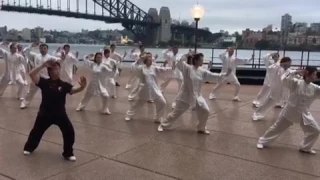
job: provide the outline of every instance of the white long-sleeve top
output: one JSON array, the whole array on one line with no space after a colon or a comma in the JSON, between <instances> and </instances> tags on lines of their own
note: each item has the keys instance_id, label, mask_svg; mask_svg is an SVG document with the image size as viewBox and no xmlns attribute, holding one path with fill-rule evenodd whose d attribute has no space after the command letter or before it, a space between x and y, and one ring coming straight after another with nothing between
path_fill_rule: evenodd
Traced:
<instances>
[{"instance_id":1,"label":"white long-sleeve top","mask_svg":"<svg viewBox=\"0 0 320 180\"><path fill-rule=\"evenodd\" d=\"M221 79L226 77L226 73L213 73L201 67L196 68L193 66L186 64L184 61L188 60L185 54L184 56L182 56L181 60L177 62L176 67L177 68L182 72L183 78L183 83L181 88L178 94L177 99L186 103L193 107L195 106L196 102L201 103L199 104L205 103L205 99L203 97L201 93L201 88L203 83L208 82L216 82L220 80Z\"/></svg>"},{"instance_id":2,"label":"white long-sleeve top","mask_svg":"<svg viewBox=\"0 0 320 180\"><path fill-rule=\"evenodd\" d=\"M302 119L303 120L303 124L307 125L311 123L316 121L315 120L310 112L310 107L314 100L320 97L320 86L317 85L313 83L306 83L303 79L299 79L295 78L295 75L293 71L287 71L282 77L283 83L290 91L290 96L288 102L284 108L280 113L280 117L281 116L285 117L288 120L294 123L300 123Z\"/></svg>"},{"instance_id":3,"label":"white long-sleeve top","mask_svg":"<svg viewBox=\"0 0 320 180\"><path fill-rule=\"evenodd\" d=\"M275 100L277 101L277 100L281 99L283 90L283 83L281 79L282 75L287 71L285 70L280 66L280 62L278 62L273 64L268 67L268 74L271 81L270 82L270 97Z\"/></svg>"},{"instance_id":4,"label":"white long-sleeve top","mask_svg":"<svg viewBox=\"0 0 320 180\"><path fill-rule=\"evenodd\" d=\"M231 74L225 79L228 81L236 81L237 79L236 75L236 71L237 65L242 64L250 63L251 59L241 59L233 57L228 55L228 52L225 52L219 55L220 60L221 58L222 63L222 67L221 71L222 73L226 73L230 67L232 71Z\"/></svg>"},{"instance_id":5,"label":"white long-sleeve top","mask_svg":"<svg viewBox=\"0 0 320 180\"><path fill-rule=\"evenodd\" d=\"M23 56L16 52L14 53L8 52L7 50L0 48L0 54L1 52L4 56L5 66L5 71L3 75L3 77L6 77L6 79L9 75L9 69L12 71L13 79L14 80L22 74L25 70L24 66L25 60L25 59Z\"/></svg>"},{"instance_id":6,"label":"white long-sleeve top","mask_svg":"<svg viewBox=\"0 0 320 180\"><path fill-rule=\"evenodd\" d=\"M164 58L167 62L167 66L169 67L173 67L171 66L178 61L181 57L181 55L179 54L174 55L172 51L168 50L165 50L161 53L163 53ZM183 77L181 71L179 69L175 69L175 70L172 77L178 79L182 80Z\"/></svg>"},{"instance_id":7,"label":"white long-sleeve top","mask_svg":"<svg viewBox=\"0 0 320 180\"><path fill-rule=\"evenodd\" d=\"M114 60L119 64L123 61L123 55L122 57L119 53L115 52L111 52L110 54L110 58Z\"/></svg>"},{"instance_id":8,"label":"white long-sleeve top","mask_svg":"<svg viewBox=\"0 0 320 180\"><path fill-rule=\"evenodd\" d=\"M86 55L84 58L84 65L91 70L91 79L87 88L87 92L88 92L94 95L100 95L109 96L109 94L106 87L106 78L112 75L112 70L106 65L102 63L98 64L88 59Z\"/></svg>"},{"instance_id":9,"label":"white long-sleeve top","mask_svg":"<svg viewBox=\"0 0 320 180\"><path fill-rule=\"evenodd\" d=\"M37 67L41 65L45 62L49 60L60 60L60 58L55 57L49 54L43 55L39 53L36 53L31 51L32 47L31 45L24 49L24 53L32 59L34 60L34 64L36 68ZM47 70L47 68L43 68L39 73L40 76L44 78L49 78Z\"/></svg>"},{"instance_id":10,"label":"white long-sleeve top","mask_svg":"<svg viewBox=\"0 0 320 180\"><path fill-rule=\"evenodd\" d=\"M65 59L62 61L61 66L61 75L62 79L67 80L71 80L72 82L73 76L73 66L77 64L78 60L78 59L74 53L70 52L67 54L65 54ZM57 57L61 57L62 53L63 52L58 52L56 51L52 54Z\"/></svg>"},{"instance_id":11,"label":"white long-sleeve top","mask_svg":"<svg viewBox=\"0 0 320 180\"><path fill-rule=\"evenodd\" d=\"M108 66L110 70L111 68L112 72L110 77L106 77L109 78L113 79L118 71L118 64L119 66L118 62L110 57L106 58L107 57L103 57L102 62L104 64Z\"/></svg>"},{"instance_id":12,"label":"white long-sleeve top","mask_svg":"<svg viewBox=\"0 0 320 180\"><path fill-rule=\"evenodd\" d=\"M272 59L272 53L269 53L267 54L262 58L264 62L266 69L266 73L264 81L264 85L270 86L270 80L269 73L269 69L268 67L276 62Z\"/></svg>"},{"instance_id":13,"label":"white long-sleeve top","mask_svg":"<svg viewBox=\"0 0 320 180\"><path fill-rule=\"evenodd\" d=\"M145 65L140 65L136 62L138 62L137 60L133 65L133 70L134 74L138 77L140 81L139 81L137 97L139 99L148 101L148 100L152 99L154 100L163 97L163 95L158 84L158 80L157 80L159 76L163 76L168 74L168 75L173 73L172 67L167 67L152 66L148 67Z\"/></svg>"}]
</instances>

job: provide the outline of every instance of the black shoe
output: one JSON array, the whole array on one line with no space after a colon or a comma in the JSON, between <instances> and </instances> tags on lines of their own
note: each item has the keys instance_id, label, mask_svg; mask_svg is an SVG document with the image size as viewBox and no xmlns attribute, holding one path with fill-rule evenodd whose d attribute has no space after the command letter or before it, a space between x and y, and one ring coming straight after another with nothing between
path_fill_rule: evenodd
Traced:
<instances>
[{"instance_id":1,"label":"black shoe","mask_svg":"<svg viewBox=\"0 0 320 180\"><path fill-rule=\"evenodd\" d=\"M116 86L120 86L120 84L116 82Z\"/></svg>"}]
</instances>

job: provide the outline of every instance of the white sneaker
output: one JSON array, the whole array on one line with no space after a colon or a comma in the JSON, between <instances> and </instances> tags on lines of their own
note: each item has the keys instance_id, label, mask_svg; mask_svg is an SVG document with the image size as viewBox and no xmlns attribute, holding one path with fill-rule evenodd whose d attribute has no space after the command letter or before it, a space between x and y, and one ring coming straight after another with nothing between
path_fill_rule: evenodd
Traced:
<instances>
[{"instance_id":1,"label":"white sneaker","mask_svg":"<svg viewBox=\"0 0 320 180\"><path fill-rule=\"evenodd\" d=\"M314 150L304 150L300 149L298 150L302 153L315 154L316 154L316 151Z\"/></svg>"},{"instance_id":2,"label":"white sneaker","mask_svg":"<svg viewBox=\"0 0 320 180\"><path fill-rule=\"evenodd\" d=\"M233 99L233 101L241 102L239 101L241 101L239 97L237 96L236 95Z\"/></svg>"},{"instance_id":3,"label":"white sneaker","mask_svg":"<svg viewBox=\"0 0 320 180\"><path fill-rule=\"evenodd\" d=\"M211 93L209 96L209 100L213 100L217 98L216 97L215 95Z\"/></svg>"},{"instance_id":4,"label":"white sneaker","mask_svg":"<svg viewBox=\"0 0 320 180\"><path fill-rule=\"evenodd\" d=\"M28 151L23 151L23 154L26 156L30 155L32 153Z\"/></svg>"},{"instance_id":5,"label":"white sneaker","mask_svg":"<svg viewBox=\"0 0 320 180\"><path fill-rule=\"evenodd\" d=\"M125 89L130 89L131 87L131 85L127 84L126 83Z\"/></svg>"},{"instance_id":6,"label":"white sneaker","mask_svg":"<svg viewBox=\"0 0 320 180\"><path fill-rule=\"evenodd\" d=\"M258 121L263 119L265 117L262 115L254 112L252 116L253 121Z\"/></svg>"},{"instance_id":7,"label":"white sneaker","mask_svg":"<svg viewBox=\"0 0 320 180\"><path fill-rule=\"evenodd\" d=\"M258 149L263 149L264 147L264 145L260 143L259 143L256 145Z\"/></svg>"},{"instance_id":8,"label":"white sneaker","mask_svg":"<svg viewBox=\"0 0 320 180\"><path fill-rule=\"evenodd\" d=\"M76 157L75 156L72 156L64 158L69 161L74 162L76 161Z\"/></svg>"},{"instance_id":9,"label":"white sneaker","mask_svg":"<svg viewBox=\"0 0 320 180\"><path fill-rule=\"evenodd\" d=\"M111 113L108 107L107 109L103 110L102 113L103 114L107 115L111 115Z\"/></svg>"},{"instance_id":10,"label":"white sneaker","mask_svg":"<svg viewBox=\"0 0 320 180\"><path fill-rule=\"evenodd\" d=\"M161 124L159 125L157 130L159 131L157 132L163 132L164 131L162 125Z\"/></svg>"},{"instance_id":11,"label":"white sneaker","mask_svg":"<svg viewBox=\"0 0 320 180\"><path fill-rule=\"evenodd\" d=\"M203 134L210 135L210 131L206 130L200 130L196 131L200 134Z\"/></svg>"},{"instance_id":12,"label":"white sneaker","mask_svg":"<svg viewBox=\"0 0 320 180\"><path fill-rule=\"evenodd\" d=\"M7 84L12 85L14 83L11 81Z\"/></svg>"},{"instance_id":13,"label":"white sneaker","mask_svg":"<svg viewBox=\"0 0 320 180\"><path fill-rule=\"evenodd\" d=\"M126 117L125 116L125 121L130 121L131 119L132 118Z\"/></svg>"},{"instance_id":14,"label":"white sneaker","mask_svg":"<svg viewBox=\"0 0 320 180\"><path fill-rule=\"evenodd\" d=\"M174 101L172 104L172 108L173 110L176 106L176 103Z\"/></svg>"},{"instance_id":15,"label":"white sneaker","mask_svg":"<svg viewBox=\"0 0 320 180\"><path fill-rule=\"evenodd\" d=\"M117 99L117 96L112 96L112 98Z\"/></svg>"},{"instance_id":16,"label":"white sneaker","mask_svg":"<svg viewBox=\"0 0 320 180\"><path fill-rule=\"evenodd\" d=\"M28 107L27 106L26 104L22 102L20 106L20 109L24 109Z\"/></svg>"},{"instance_id":17,"label":"white sneaker","mask_svg":"<svg viewBox=\"0 0 320 180\"><path fill-rule=\"evenodd\" d=\"M154 101L153 100L149 100L148 103L154 103Z\"/></svg>"}]
</instances>

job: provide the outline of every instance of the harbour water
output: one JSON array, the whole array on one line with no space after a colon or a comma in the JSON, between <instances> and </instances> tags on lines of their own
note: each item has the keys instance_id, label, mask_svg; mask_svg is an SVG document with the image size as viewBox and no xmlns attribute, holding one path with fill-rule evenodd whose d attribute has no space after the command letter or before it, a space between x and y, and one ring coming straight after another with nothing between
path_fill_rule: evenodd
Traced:
<instances>
[{"instance_id":1,"label":"harbour water","mask_svg":"<svg viewBox=\"0 0 320 180\"><path fill-rule=\"evenodd\" d=\"M320 66L320 52L313 52L289 51L284 52L279 50L280 56L289 56L293 61L293 65L301 65L301 58L302 60L302 65L308 65ZM271 52L276 52L274 51L262 50L261 52L258 50L236 50L236 56L240 58L250 58L254 53L255 59L254 63L250 63L247 67L252 67L252 64L259 64L259 62L263 65L263 61L259 57L265 56L264 55ZM73 51L79 51L79 59L86 55L100 51L105 45L98 45L76 44L70 44ZM201 49L197 50L205 55L205 62L209 62L213 60L213 63L221 63L218 57L220 53L224 52L226 49ZM150 52L154 55L158 54L159 57L157 62L162 63L163 61L163 57L162 52L166 49L156 48L146 48L146 52ZM134 47L130 46L118 46L116 51L121 54L124 54L126 51L128 55ZM57 48L62 46L64 44L48 44L50 53L56 50ZM186 48L180 48L179 53L186 53L190 50ZM24 46L28 46L30 44L23 44ZM34 48L34 52L38 50L37 48ZM125 60L130 60L129 58L125 58ZM130 64L128 62L124 64Z\"/></svg>"}]
</instances>

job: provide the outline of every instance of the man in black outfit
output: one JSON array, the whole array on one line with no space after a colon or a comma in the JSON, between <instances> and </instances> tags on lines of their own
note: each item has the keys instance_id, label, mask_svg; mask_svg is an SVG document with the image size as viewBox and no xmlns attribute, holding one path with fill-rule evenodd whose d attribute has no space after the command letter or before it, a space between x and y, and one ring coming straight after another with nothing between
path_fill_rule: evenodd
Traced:
<instances>
[{"instance_id":1,"label":"man in black outfit","mask_svg":"<svg viewBox=\"0 0 320 180\"><path fill-rule=\"evenodd\" d=\"M63 151L62 155L66 160L75 161L77 160L73 153L73 146L75 139L75 135L73 126L68 117L66 111L65 107L66 97L67 94L74 94L80 92L85 89L86 85L86 79L83 77L80 78L80 87L75 88L70 84L61 80L60 79L60 66L59 62L53 60L49 60L40 66L32 70L30 73L31 80L41 89L42 96L42 100L36 120L34 126L29 135L29 137L24 147L24 155L29 155L37 148L44 133L51 125L57 125L62 132L63 138ZM39 71L44 68L47 68L50 79L43 78L38 75Z\"/></svg>"}]
</instances>

